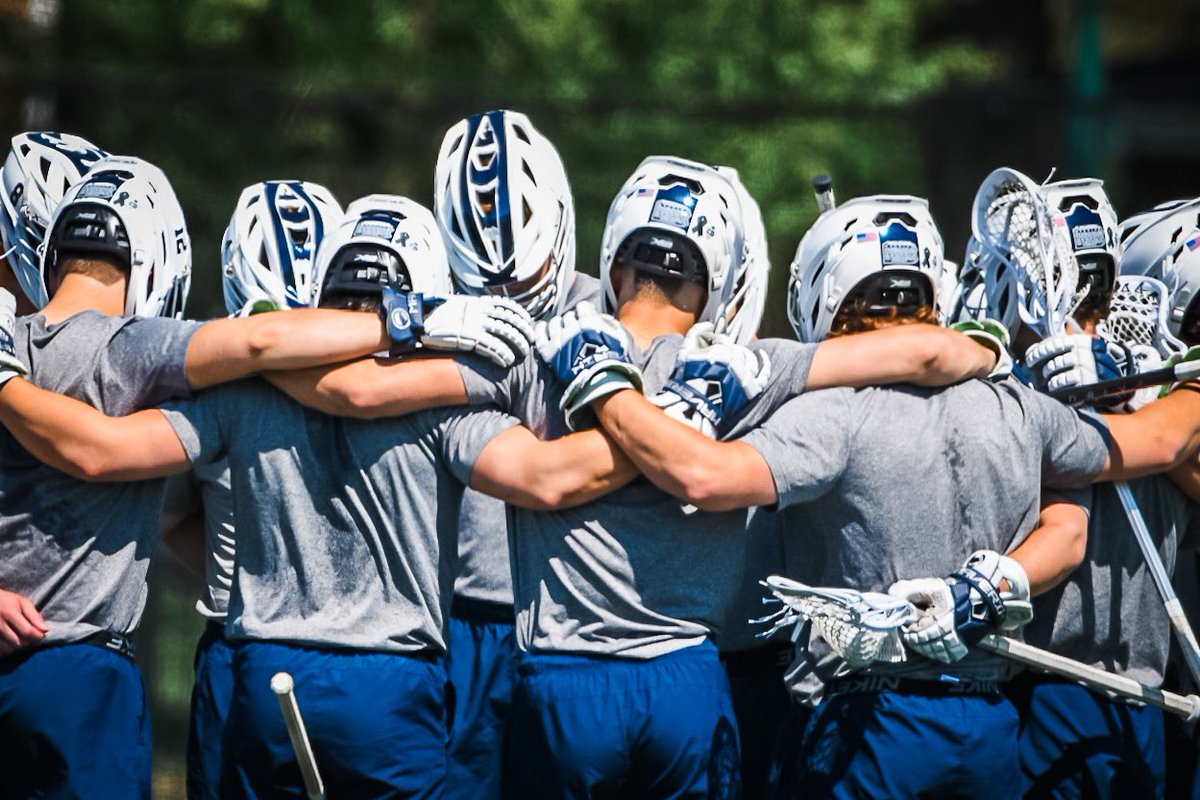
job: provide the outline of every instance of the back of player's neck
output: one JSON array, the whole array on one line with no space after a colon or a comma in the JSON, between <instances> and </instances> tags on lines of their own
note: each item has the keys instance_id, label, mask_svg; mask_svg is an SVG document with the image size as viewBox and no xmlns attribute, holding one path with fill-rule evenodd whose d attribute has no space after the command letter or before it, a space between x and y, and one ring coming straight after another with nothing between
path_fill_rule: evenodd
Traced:
<instances>
[{"instance_id":1,"label":"back of player's neck","mask_svg":"<svg viewBox=\"0 0 1200 800\"><path fill-rule=\"evenodd\" d=\"M125 283L106 284L89 276L73 273L65 276L49 302L42 310L42 314L48 324L55 324L83 311L91 310L110 316L118 316L124 314L125 302Z\"/></svg>"},{"instance_id":2,"label":"back of player's neck","mask_svg":"<svg viewBox=\"0 0 1200 800\"><path fill-rule=\"evenodd\" d=\"M696 320L694 313L683 311L669 303L636 297L623 303L618 311L618 319L630 333L639 347L644 349L658 336L673 334L686 334Z\"/></svg>"}]
</instances>

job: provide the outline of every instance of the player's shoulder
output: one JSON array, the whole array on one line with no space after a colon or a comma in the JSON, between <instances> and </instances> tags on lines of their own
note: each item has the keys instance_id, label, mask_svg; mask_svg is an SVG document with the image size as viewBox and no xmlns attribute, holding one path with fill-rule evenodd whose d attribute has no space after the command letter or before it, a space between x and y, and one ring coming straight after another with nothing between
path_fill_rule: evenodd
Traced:
<instances>
[{"instance_id":1,"label":"player's shoulder","mask_svg":"<svg viewBox=\"0 0 1200 800\"><path fill-rule=\"evenodd\" d=\"M601 284L598 278L576 271L571 286L568 288L562 311L569 311L582 302L588 302L599 308L601 304Z\"/></svg>"}]
</instances>

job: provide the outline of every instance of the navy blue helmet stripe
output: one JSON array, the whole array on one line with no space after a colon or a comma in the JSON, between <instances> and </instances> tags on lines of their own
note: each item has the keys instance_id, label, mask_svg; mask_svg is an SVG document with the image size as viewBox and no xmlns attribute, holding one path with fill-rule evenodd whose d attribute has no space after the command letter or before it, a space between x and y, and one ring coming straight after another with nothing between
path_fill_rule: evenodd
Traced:
<instances>
[{"instance_id":1,"label":"navy blue helmet stripe","mask_svg":"<svg viewBox=\"0 0 1200 800\"><path fill-rule=\"evenodd\" d=\"M512 226L508 177L508 153L504 113L502 110L489 113L496 138L498 181L495 197L495 206L496 220L500 233L502 264L505 272L511 272L509 268L514 260L514 240Z\"/></svg>"},{"instance_id":2,"label":"navy blue helmet stripe","mask_svg":"<svg viewBox=\"0 0 1200 800\"><path fill-rule=\"evenodd\" d=\"M467 127L462 154L463 163L460 172L459 213L467 233L471 240L472 246L476 253L486 252L478 227L473 208L472 199L472 192L468 178L470 173L470 155L477 131L483 119L483 115L473 115L467 121Z\"/></svg>"}]
</instances>

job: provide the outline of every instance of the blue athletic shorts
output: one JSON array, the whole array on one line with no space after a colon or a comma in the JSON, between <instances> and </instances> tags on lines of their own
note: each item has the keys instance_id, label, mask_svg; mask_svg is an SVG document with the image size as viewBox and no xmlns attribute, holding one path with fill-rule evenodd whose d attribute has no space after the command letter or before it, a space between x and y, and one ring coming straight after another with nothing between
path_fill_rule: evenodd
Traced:
<instances>
[{"instance_id":1,"label":"blue athletic shorts","mask_svg":"<svg viewBox=\"0 0 1200 800\"><path fill-rule=\"evenodd\" d=\"M513 798L660 798L735 798L739 796L739 747L727 678L713 646L708 643L648 660L563 655L521 654L506 751L505 796Z\"/></svg>"},{"instance_id":2,"label":"blue athletic shorts","mask_svg":"<svg viewBox=\"0 0 1200 800\"><path fill-rule=\"evenodd\" d=\"M291 673L298 704L328 796L357 798L442 798L444 789L446 753L445 672L440 662L397 654L361 651L334 651L264 642L235 643L234 692L224 740L221 791L222 798L305 797L301 775L270 680L277 671Z\"/></svg>"},{"instance_id":3,"label":"blue athletic shorts","mask_svg":"<svg viewBox=\"0 0 1200 800\"><path fill-rule=\"evenodd\" d=\"M73 644L38 648L0 659L0 797L150 798L151 756L150 722L144 687L139 670L129 658L92 644Z\"/></svg>"},{"instance_id":4,"label":"blue athletic shorts","mask_svg":"<svg viewBox=\"0 0 1200 800\"><path fill-rule=\"evenodd\" d=\"M194 661L194 682L191 698L191 707L187 754L187 791L189 800L220 800L219 785L221 765L221 744L233 691L233 649L224 638L224 624L209 620L197 645Z\"/></svg>"}]
</instances>

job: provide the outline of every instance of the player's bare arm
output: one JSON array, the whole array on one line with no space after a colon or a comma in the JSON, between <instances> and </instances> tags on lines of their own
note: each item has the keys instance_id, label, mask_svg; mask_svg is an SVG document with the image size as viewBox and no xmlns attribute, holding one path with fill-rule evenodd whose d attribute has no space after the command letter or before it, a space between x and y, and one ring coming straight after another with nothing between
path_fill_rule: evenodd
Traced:
<instances>
[{"instance_id":1,"label":"player's bare arm","mask_svg":"<svg viewBox=\"0 0 1200 800\"><path fill-rule=\"evenodd\" d=\"M91 481L116 481L139 480L181 473L190 469L190 463L181 443L162 413L156 410L141 411L124 417L111 417L81 401L41 389L20 378L12 378L0 390L0 420L23 446L43 462L75 478Z\"/></svg>"},{"instance_id":2,"label":"player's bare arm","mask_svg":"<svg viewBox=\"0 0 1200 800\"><path fill-rule=\"evenodd\" d=\"M340 364L264 374L265 378L300 404L330 415L367 419L404 415L431 408L465 404L468 400L461 374L454 360L446 357L407 357L400 361L367 358Z\"/></svg>"},{"instance_id":3,"label":"player's bare arm","mask_svg":"<svg viewBox=\"0 0 1200 800\"><path fill-rule=\"evenodd\" d=\"M495 437L482 451L473 468L471 487L499 498L510 504L539 510L569 507L586 503L625 485L638 474L632 461L602 432L593 430L573 434L554 440L540 440L524 426L517 426Z\"/></svg>"},{"instance_id":4,"label":"player's bare arm","mask_svg":"<svg viewBox=\"0 0 1200 800\"><path fill-rule=\"evenodd\" d=\"M996 364L996 354L962 333L933 325L915 324L895 327L821 341L815 352L805 388L811 390L841 386L857 387L895 383L908 383L931 386L949 385L966 379L986 377Z\"/></svg>"},{"instance_id":5,"label":"player's bare arm","mask_svg":"<svg viewBox=\"0 0 1200 800\"><path fill-rule=\"evenodd\" d=\"M1189 383L1182 385L1165 397L1131 414L1115 414L1103 416L1111 437L1108 459L1097 481L1127 480L1145 475L1159 473L1180 465L1195 456L1200 446L1200 385Z\"/></svg>"},{"instance_id":6,"label":"player's bare arm","mask_svg":"<svg viewBox=\"0 0 1200 800\"><path fill-rule=\"evenodd\" d=\"M1061 496L1048 494L1043 497L1038 526L1009 555L1024 568L1029 580L1031 596L1035 597L1055 587L1069 576L1083 561L1086 553L1089 516L1087 509Z\"/></svg>"},{"instance_id":7,"label":"player's bare arm","mask_svg":"<svg viewBox=\"0 0 1200 800\"><path fill-rule=\"evenodd\" d=\"M295 369L339 362L387 349L391 345L388 332L379 315L371 313L321 309L299 309L287 314L262 314L244 318L214 320L201 326L189 343L185 363L187 378L192 387L198 389L233 380L261 371Z\"/></svg>"}]
</instances>

